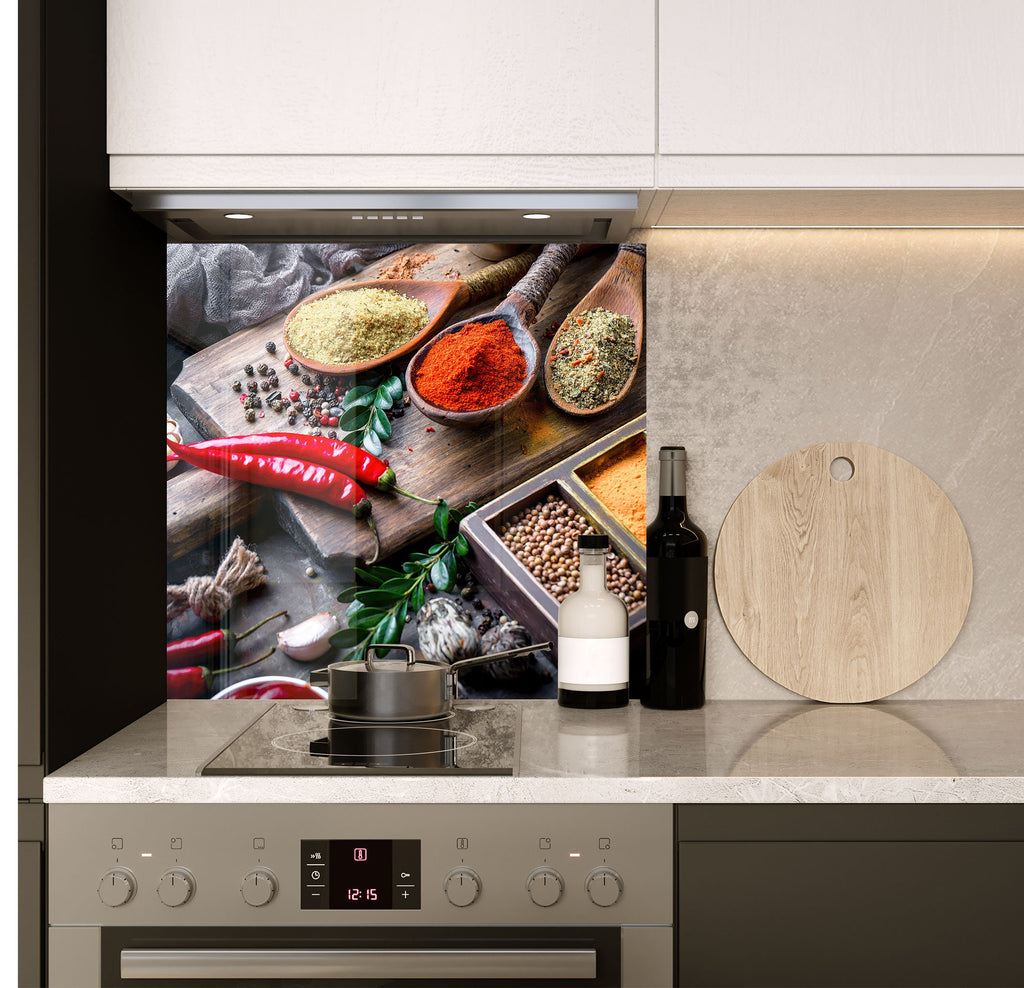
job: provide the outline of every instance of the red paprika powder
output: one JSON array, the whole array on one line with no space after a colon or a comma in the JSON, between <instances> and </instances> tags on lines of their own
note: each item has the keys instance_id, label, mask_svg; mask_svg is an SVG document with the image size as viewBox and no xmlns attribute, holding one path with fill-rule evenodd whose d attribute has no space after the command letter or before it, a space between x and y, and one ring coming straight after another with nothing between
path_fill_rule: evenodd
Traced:
<instances>
[{"instance_id":1,"label":"red paprika powder","mask_svg":"<svg viewBox=\"0 0 1024 988\"><path fill-rule=\"evenodd\" d=\"M522 386L527 374L526 360L506 322L500 319L492 322L468 324L457 332L439 337L426 355L414 378L414 385L424 399L441 408L456 411L480 410L499 404L515 395Z\"/></svg>"}]
</instances>

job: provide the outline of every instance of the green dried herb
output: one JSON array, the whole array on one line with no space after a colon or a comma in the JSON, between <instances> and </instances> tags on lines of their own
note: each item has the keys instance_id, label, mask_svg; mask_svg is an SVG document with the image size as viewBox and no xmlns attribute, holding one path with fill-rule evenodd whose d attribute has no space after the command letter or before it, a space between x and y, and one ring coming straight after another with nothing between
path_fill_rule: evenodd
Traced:
<instances>
[{"instance_id":1,"label":"green dried herb","mask_svg":"<svg viewBox=\"0 0 1024 988\"><path fill-rule=\"evenodd\" d=\"M564 326L548 359L552 361L552 383L559 396L569 403L582 408L595 408L615 398L625 385L638 360L633 323L629 317L599 307L582 313Z\"/></svg>"}]
</instances>

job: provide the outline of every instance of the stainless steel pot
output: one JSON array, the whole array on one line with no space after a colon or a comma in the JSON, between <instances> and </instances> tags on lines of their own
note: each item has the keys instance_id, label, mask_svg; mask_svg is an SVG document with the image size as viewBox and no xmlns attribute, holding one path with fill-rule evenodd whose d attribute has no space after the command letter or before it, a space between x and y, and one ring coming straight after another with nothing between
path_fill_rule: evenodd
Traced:
<instances>
[{"instance_id":1,"label":"stainless steel pot","mask_svg":"<svg viewBox=\"0 0 1024 988\"><path fill-rule=\"evenodd\" d=\"M338 662L311 673L310 683L328 688L330 715L340 718L381 723L426 720L449 714L457 692L458 671L504 658L551 649L547 642L458 661L450 664L418 658L412 647L402 644L373 644L368 646L366 660L356 662ZM373 651L397 649L406 653L403 659L372 659Z\"/></svg>"}]
</instances>

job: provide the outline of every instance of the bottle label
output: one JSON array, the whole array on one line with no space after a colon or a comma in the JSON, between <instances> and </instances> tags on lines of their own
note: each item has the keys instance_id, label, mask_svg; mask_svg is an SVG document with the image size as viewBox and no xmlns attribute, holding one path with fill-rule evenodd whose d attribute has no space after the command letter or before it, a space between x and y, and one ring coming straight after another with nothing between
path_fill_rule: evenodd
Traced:
<instances>
[{"instance_id":1,"label":"bottle label","mask_svg":"<svg viewBox=\"0 0 1024 988\"><path fill-rule=\"evenodd\" d=\"M649 556L647 560L647 621L682 621L688 629L694 629L706 618L708 587L708 560L707 556L670 558Z\"/></svg>"},{"instance_id":2,"label":"bottle label","mask_svg":"<svg viewBox=\"0 0 1024 988\"><path fill-rule=\"evenodd\" d=\"M628 686L629 676L629 637L613 638L571 638L558 636L558 688L580 691L593 691L622 689Z\"/></svg>"}]
</instances>

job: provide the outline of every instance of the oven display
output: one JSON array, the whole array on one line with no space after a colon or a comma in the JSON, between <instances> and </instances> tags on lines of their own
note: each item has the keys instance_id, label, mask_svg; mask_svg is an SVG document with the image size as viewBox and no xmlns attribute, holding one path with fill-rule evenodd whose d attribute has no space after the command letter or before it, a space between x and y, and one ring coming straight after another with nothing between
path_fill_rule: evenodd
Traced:
<instances>
[{"instance_id":1,"label":"oven display","mask_svg":"<svg viewBox=\"0 0 1024 988\"><path fill-rule=\"evenodd\" d=\"M421 842L417 840L338 840L301 840L301 909L375 909L384 910L420 908L420 878Z\"/></svg>"}]
</instances>

